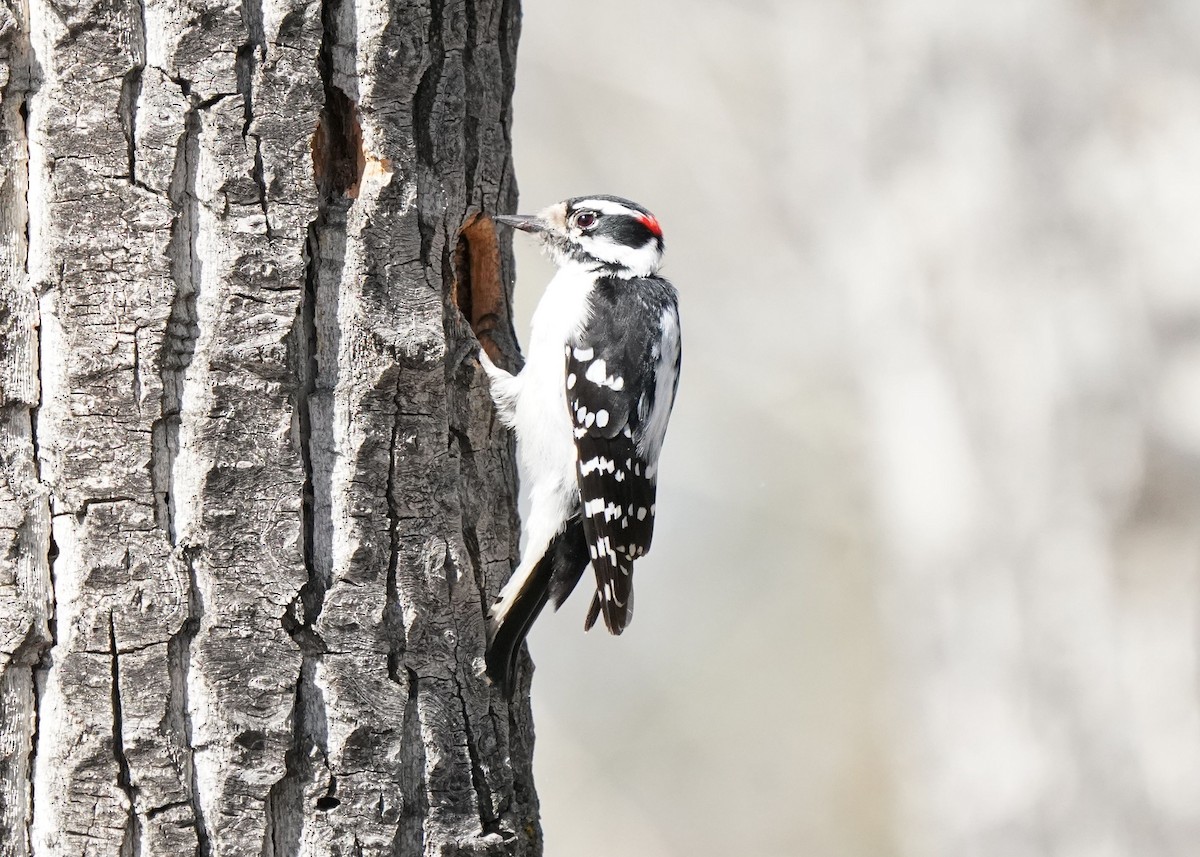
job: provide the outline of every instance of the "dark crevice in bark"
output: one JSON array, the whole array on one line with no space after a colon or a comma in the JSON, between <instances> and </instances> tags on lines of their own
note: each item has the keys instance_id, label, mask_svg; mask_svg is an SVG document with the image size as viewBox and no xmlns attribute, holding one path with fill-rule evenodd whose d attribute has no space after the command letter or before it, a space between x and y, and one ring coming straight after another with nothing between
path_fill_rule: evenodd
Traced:
<instances>
[{"instance_id":1,"label":"dark crevice in bark","mask_svg":"<svg viewBox=\"0 0 1200 857\"><path fill-rule=\"evenodd\" d=\"M330 774L329 779L329 783L326 794L316 799L315 804L315 808L319 811L325 812L330 811L338 807L341 803L340 799L336 796L337 790L337 777Z\"/></svg>"},{"instance_id":2,"label":"dark crevice in bark","mask_svg":"<svg viewBox=\"0 0 1200 857\"><path fill-rule=\"evenodd\" d=\"M141 91L144 66L136 66L124 76L118 109L121 118L127 146L128 182L132 185L138 184L136 157L136 119L137 103Z\"/></svg>"},{"instance_id":3,"label":"dark crevice in bark","mask_svg":"<svg viewBox=\"0 0 1200 857\"><path fill-rule=\"evenodd\" d=\"M292 712L292 743L285 756L285 774L271 787L268 798L268 813L263 854L290 857L298 848L306 810L303 804L306 785L314 778L313 754L317 749L324 760L327 731L323 697L315 682L318 663L328 650L317 628L326 593L332 581L331 538L333 523L331 517L332 456L328 448L332 433L327 409L321 406L321 360L335 360L337 355L324 353L331 346L319 335L317 317L322 311L323 289L323 234L331 228L329 206L321 204L317 220L310 224L306 251L306 283L291 338L296 379L294 410L299 450L304 477L301 502L302 555L307 577L289 611L283 615L283 627L301 649L301 665ZM344 226L344 217L332 219Z\"/></svg>"},{"instance_id":4,"label":"dark crevice in bark","mask_svg":"<svg viewBox=\"0 0 1200 857\"><path fill-rule=\"evenodd\" d=\"M142 407L141 400L142 386L140 360L140 348L138 338L139 329L135 327L132 337L132 394L134 405L140 414Z\"/></svg>"},{"instance_id":5,"label":"dark crevice in bark","mask_svg":"<svg viewBox=\"0 0 1200 857\"><path fill-rule=\"evenodd\" d=\"M389 545L383 623L383 630L389 641L387 664L389 679L398 684L404 683L401 673L404 664L407 644L399 592L400 530L400 511L398 489L395 480L400 439L401 416L403 408L402 380L398 375L393 396L394 413L389 446L388 470L385 487L387 509Z\"/></svg>"},{"instance_id":6,"label":"dark crevice in bark","mask_svg":"<svg viewBox=\"0 0 1200 857\"><path fill-rule=\"evenodd\" d=\"M158 360L162 391L160 417L153 423L150 467L156 522L167 534L172 546L178 542L175 520L174 471L179 448L179 435L183 396L187 370L191 363L199 333L197 303L200 285L200 262L197 246L199 238L199 203L195 192L199 155L200 118L194 108L186 114L184 131L177 145L175 165L169 188L169 198L175 213L168 252L175 291Z\"/></svg>"},{"instance_id":7,"label":"dark crevice in bark","mask_svg":"<svg viewBox=\"0 0 1200 857\"><path fill-rule=\"evenodd\" d=\"M262 853L265 857L291 857L298 853L305 819L307 815L304 800L305 787L316 776L314 762L319 762L328 772L327 749L327 729L324 700L315 682L316 659L305 657L296 685L292 715L292 744L285 756L286 775L272 786L268 794L266 827Z\"/></svg>"},{"instance_id":8,"label":"dark crevice in bark","mask_svg":"<svg viewBox=\"0 0 1200 857\"><path fill-rule=\"evenodd\" d=\"M29 214L28 190L30 177L29 164L30 155L29 146L31 120L29 109L29 101L32 95L32 83L28 83L30 89L22 95L18 107L18 114L21 120L21 144L24 150L25 178L25 187L24 198L21 203L21 216L24 221L23 229L24 237L24 257L22 261L22 269L27 278L30 274L29 255L32 238L32 223Z\"/></svg>"},{"instance_id":9,"label":"dark crevice in bark","mask_svg":"<svg viewBox=\"0 0 1200 857\"><path fill-rule=\"evenodd\" d=\"M477 529L475 525L479 511L477 503L472 502L472 497L477 495L481 485L481 481L469 437L462 431L452 426L450 431L458 449L460 473L460 506L462 518L462 535L476 588L479 593L482 614L486 617L488 610L485 579Z\"/></svg>"},{"instance_id":10,"label":"dark crevice in bark","mask_svg":"<svg viewBox=\"0 0 1200 857\"><path fill-rule=\"evenodd\" d=\"M321 11L322 39L317 62L326 97L312 141L314 177L318 192L317 215L308 228L304 252L306 269L304 288L289 341L290 361L296 376L293 400L294 426L303 474L301 505L301 547L306 579L282 620L283 626L302 652L292 713L292 741L284 760L285 773L269 790L263 854L287 857L297 852L308 808L303 804L307 788L324 776L326 793L315 801L316 808L327 811L338 805L335 777L326 756L327 726L324 698L315 677L327 649L318 627L326 593L333 582L332 535L333 428L332 399L337 384L338 350L337 306L346 237L346 217L361 170L346 172L346 164L361 162L361 140L355 104L333 83L335 73L348 71L335 68L342 0L324 0ZM265 216L267 207L261 142L251 131L253 119L251 92L254 53L247 52L242 88L247 102L243 135L255 139L255 173ZM260 61L265 56L260 0L244 0L243 11L251 44L261 46Z\"/></svg>"},{"instance_id":11,"label":"dark crevice in bark","mask_svg":"<svg viewBox=\"0 0 1200 857\"><path fill-rule=\"evenodd\" d=\"M506 706L507 714L497 711L494 704L495 696L489 695L488 707L486 716L490 723L493 735L503 735L505 723L511 723L511 716L512 706ZM509 816L513 809L515 794L513 788L507 788L501 793L496 810L498 819L504 819ZM515 777L520 775L514 770ZM509 831L502 830L506 835Z\"/></svg>"},{"instance_id":12,"label":"dark crevice in bark","mask_svg":"<svg viewBox=\"0 0 1200 857\"><path fill-rule=\"evenodd\" d=\"M325 101L313 141L314 166L319 161L325 169L314 167L318 193L317 217L310 223L305 247L306 275L301 303L291 339L297 383L294 403L304 477L302 504L303 553L308 580L301 590L302 624L311 628L317 622L332 575L331 537L332 533L332 397L336 384L338 350L337 305L346 236L346 215L352 200L347 197L348 184L337 181L342 172L335 166L357 156L346 148L351 139L341 131L348 125L358 126L355 106L333 82L335 70L335 49L339 43L338 21L343 0L324 0L322 7L322 39L317 65L324 87ZM258 32L261 39L261 9L258 10ZM308 653L319 654L324 645Z\"/></svg>"},{"instance_id":13,"label":"dark crevice in bark","mask_svg":"<svg viewBox=\"0 0 1200 857\"><path fill-rule=\"evenodd\" d=\"M425 165L435 164L435 108L438 88L441 81L445 53L443 31L443 20L445 0L431 0L429 37L427 41L430 61L420 80L416 91L413 108L414 136L418 159Z\"/></svg>"},{"instance_id":14,"label":"dark crevice in bark","mask_svg":"<svg viewBox=\"0 0 1200 857\"><path fill-rule=\"evenodd\" d=\"M511 10L511 6L520 0L502 0L501 5L498 35L499 55L504 90L501 99L501 126L505 138L506 162L511 159L511 112L512 98L515 88L515 59L516 41L519 35L520 23L520 9L515 15Z\"/></svg>"},{"instance_id":15,"label":"dark crevice in bark","mask_svg":"<svg viewBox=\"0 0 1200 857\"><path fill-rule=\"evenodd\" d=\"M503 211L502 206L507 206L510 195L515 203L516 193L515 178L512 162L511 112L513 96L515 89L515 66L517 43L520 27L520 8L514 11L509 8L520 0L502 0L498 36L499 55L503 88L501 98L500 126L504 141L504 165L499 174L499 184L496 190L497 195L494 204L497 211Z\"/></svg>"},{"instance_id":16,"label":"dark crevice in bark","mask_svg":"<svg viewBox=\"0 0 1200 857\"><path fill-rule=\"evenodd\" d=\"M463 113L462 125L464 169L464 179L467 190L467 199L471 201L481 190L477 177L477 169L479 158L479 117L476 111L466 108ZM465 38L462 57L463 71L468 91L474 87L476 71L474 61L474 51L477 35L477 8L475 2L465 2L463 11L465 19Z\"/></svg>"},{"instance_id":17,"label":"dark crevice in bark","mask_svg":"<svg viewBox=\"0 0 1200 857\"><path fill-rule=\"evenodd\" d=\"M241 92L225 92L223 93L217 93L203 99L193 99L194 110L203 111L208 109L226 99L241 95Z\"/></svg>"},{"instance_id":18,"label":"dark crevice in bark","mask_svg":"<svg viewBox=\"0 0 1200 857\"><path fill-rule=\"evenodd\" d=\"M110 612L109 617L110 667L112 688L111 693L113 720L112 740L114 757L118 768L118 785L124 794L128 804L128 812L121 850L121 857L141 857L141 825L137 815L136 802L136 790L132 783L131 769L125 749L123 730L123 714L120 681L120 658L116 634L114 613Z\"/></svg>"},{"instance_id":19,"label":"dark crevice in bark","mask_svg":"<svg viewBox=\"0 0 1200 857\"><path fill-rule=\"evenodd\" d=\"M313 159L315 178L323 196L344 196L352 199L357 197L361 178L365 167L365 156L356 104L341 89L329 84L326 89L326 102L313 140Z\"/></svg>"},{"instance_id":20,"label":"dark crevice in bark","mask_svg":"<svg viewBox=\"0 0 1200 857\"><path fill-rule=\"evenodd\" d=\"M242 95L244 118L241 134L244 140L252 141L254 148L254 166L251 175L258 188L260 206L264 216L267 239L274 238L269 217L268 198L262 152L262 142L260 136L252 131L254 119L254 78L257 66L267 58L267 47L264 31L262 0L243 0L241 8L242 20L247 33L247 41L238 48L235 64L238 89Z\"/></svg>"},{"instance_id":21,"label":"dark crevice in bark","mask_svg":"<svg viewBox=\"0 0 1200 857\"><path fill-rule=\"evenodd\" d=\"M254 164L252 176L258 188L260 207L263 213L266 236L270 241L275 237L270 219L267 187L265 177L265 168L263 159L261 138L255 134L250 134L249 138L253 140L255 149L254 154Z\"/></svg>"},{"instance_id":22,"label":"dark crevice in bark","mask_svg":"<svg viewBox=\"0 0 1200 857\"><path fill-rule=\"evenodd\" d=\"M191 95L192 81L180 75L172 75L165 69L159 67L159 71L180 89L182 95L189 98Z\"/></svg>"},{"instance_id":23,"label":"dark crevice in bark","mask_svg":"<svg viewBox=\"0 0 1200 857\"><path fill-rule=\"evenodd\" d=\"M265 60L267 53L267 43L265 37L263 7L262 0L242 0L241 9L242 21L247 33L247 45L254 47L258 52L258 62Z\"/></svg>"},{"instance_id":24,"label":"dark crevice in bark","mask_svg":"<svg viewBox=\"0 0 1200 857\"><path fill-rule=\"evenodd\" d=\"M109 505L124 502L134 502L136 498L129 496L117 496L111 497L85 498L74 513L77 519L81 520L85 519L92 506L100 505Z\"/></svg>"},{"instance_id":25,"label":"dark crevice in bark","mask_svg":"<svg viewBox=\"0 0 1200 857\"><path fill-rule=\"evenodd\" d=\"M395 837L392 844L392 857L408 857L425 853L425 837L424 824L429 812L429 807L426 783L426 755L420 721L418 676L414 670L406 668L406 679L408 690L401 727L401 744L404 767L402 773L402 804Z\"/></svg>"},{"instance_id":26,"label":"dark crevice in bark","mask_svg":"<svg viewBox=\"0 0 1200 857\"><path fill-rule=\"evenodd\" d=\"M186 546L176 549L188 575L188 617L167 643L167 665L169 681L169 696L167 701L166 722L169 729L174 735L180 747L185 768L184 778L189 784L193 823L198 845L197 857L210 857L212 851L211 838L201 802L189 697L189 679L191 646L200 629L204 608L198 584L195 562L197 548Z\"/></svg>"},{"instance_id":27,"label":"dark crevice in bark","mask_svg":"<svg viewBox=\"0 0 1200 857\"><path fill-rule=\"evenodd\" d=\"M131 50L133 65L124 76L118 104L118 112L126 138L128 170L128 184L150 189L138 181L136 152L137 120L138 101L141 93L147 56L145 7L144 0L135 0L134 5L137 14L130 22Z\"/></svg>"},{"instance_id":28,"label":"dark crevice in bark","mask_svg":"<svg viewBox=\"0 0 1200 857\"><path fill-rule=\"evenodd\" d=\"M242 95L244 120L241 132L243 139L248 138L254 117L253 108L253 93L254 77L257 65L265 59L266 49L263 34L262 8L261 3L254 0L244 0L242 4L242 19L247 31L247 40L237 50L235 58L235 72L238 91Z\"/></svg>"},{"instance_id":29,"label":"dark crevice in bark","mask_svg":"<svg viewBox=\"0 0 1200 857\"><path fill-rule=\"evenodd\" d=\"M480 756L479 747L471 721L471 716L465 693L462 671L460 665L464 663L460 651L462 634L457 621L457 615L453 613L453 594L455 582L458 578L458 570L456 558L451 546L447 544L444 562L444 568L454 621L454 654L455 670L453 674L453 681L463 723L464 736L481 833L510 836L511 832L503 829L494 808L492 791ZM464 474L465 478L460 478L460 498L465 502L466 486L470 478ZM468 527L468 508L464 505L462 509L464 536ZM462 433L451 427L451 436L458 439L460 444L467 440ZM479 582L479 569L475 567L476 588L483 596L483 589ZM448 383L448 390L457 389L452 383ZM471 561L477 566L477 557Z\"/></svg>"},{"instance_id":30,"label":"dark crevice in bark","mask_svg":"<svg viewBox=\"0 0 1200 857\"><path fill-rule=\"evenodd\" d=\"M338 79L354 81L357 77L356 61L357 47L352 26L342 34L345 0L323 0L321 8L323 35L318 57L318 65L323 86L324 102L312 143L314 178L324 204L357 197L360 182L365 166L361 127L355 98L337 83Z\"/></svg>"},{"instance_id":31,"label":"dark crevice in bark","mask_svg":"<svg viewBox=\"0 0 1200 857\"><path fill-rule=\"evenodd\" d=\"M321 358L330 359L322 350L329 346L319 337L317 321L322 296L322 232L328 228L328 208L322 204L317 219L310 225L306 249L306 281L291 339L296 380L293 411L304 478L301 501L302 556L307 578L283 619L283 627L301 649L301 662L292 712L292 742L285 756L285 774L270 788L263 854L289 857L297 851L306 810L303 804L305 788L314 776L313 751L318 748L324 758L326 728L323 698L315 683L317 665L328 649L316 627L332 577L330 542L333 525L330 515L332 457L320 444L328 444L331 428L318 400Z\"/></svg>"},{"instance_id":32,"label":"dark crevice in bark","mask_svg":"<svg viewBox=\"0 0 1200 857\"><path fill-rule=\"evenodd\" d=\"M175 801L160 806L149 808L145 813L146 820L151 820L166 812L176 809L179 809L190 805L188 801Z\"/></svg>"},{"instance_id":33,"label":"dark crevice in bark","mask_svg":"<svg viewBox=\"0 0 1200 857\"><path fill-rule=\"evenodd\" d=\"M492 793L480 757L471 723L469 711L461 682L456 674L455 680L457 694L461 708L467 749L471 768L472 786L476 794L476 801L482 834L503 834L500 821L494 814Z\"/></svg>"},{"instance_id":34,"label":"dark crevice in bark","mask_svg":"<svg viewBox=\"0 0 1200 857\"><path fill-rule=\"evenodd\" d=\"M436 164L436 137L441 124L436 121L437 94L441 82L445 58L443 30L445 0L431 0L429 36L427 42L430 62L424 71L416 89L413 107L413 132L417 161L417 177L418 193L424 195ZM425 216L423 206L418 206L418 228L420 236L420 258L427 266L431 258L436 225Z\"/></svg>"},{"instance_id":35,"label":"dark crevice in bark","mask_svg":"<svg viewBox=\"0 0 1200 857\"><path fill-rule=\"evenodd\" d=\"M471 716L464 691L463 680L460 670L456 668L453 676L455 691L459 704L463 725L465 742L471 771L471 779L482 834L504 834L499 819L494 812L492 791L480 757L478 745L471 722ZM447 579L453 581L457 575L452 554L448 546L445 560ZM460 665L462 661L459 651L459 642L462 636L456 622L455 635L455 662Z\"/></svg>"},{"instance_id":36,"label":"dark crevice in bark","mask_svg":"<svg viewBox=\"0 0 1200 857\"><path fill-rule=\"evenodd\" d=\"M298 602L284 617L286 629L308 655L323 649L312 637L313 627L321 612L324 596L330 583L331 570L326 563L317 560L316 477L314 473L313 418L319 371L318 353L320 348L316 323L316 316L320 287L321 252L320 231L325 225L325 212L321 211L317 220L310 224L305 250L306 264L306 281L292 335L293 359L297 376L294 408L299 450L304 477L301 502L302 555L307 577L297 596Z\"/></svg>"}]
</instances>

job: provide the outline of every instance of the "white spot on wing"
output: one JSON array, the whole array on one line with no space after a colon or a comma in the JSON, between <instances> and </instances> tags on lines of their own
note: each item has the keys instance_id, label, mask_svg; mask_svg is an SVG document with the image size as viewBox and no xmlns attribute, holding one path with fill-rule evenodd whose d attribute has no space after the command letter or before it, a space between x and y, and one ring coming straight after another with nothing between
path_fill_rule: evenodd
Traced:
<instances>
[{"instance_id":1,"label":"white spot on wing","mask_svg":"<svg viewBox=\"0 0 1200 857\"><path fill-rule=\"evenodd\" d=\"M621 391L624 386L624 380L622 376L611 376L607 374L607 366L605 358L599 358L590 364L585 374L587 380L601 387L608 387L615 391Z\"/></svg>"},{"instance_id":2,"label":"white spot on wing","mask_svg":"<svg viewBox=\"0 0 1200 857\"><path fill-rule=\"evenodd\" d=\"M596 360L589 365L585 374L585 378L595 384L603 384L606 378L606 361L602 358Z\"/></svg>"},{"instance_id":3,"label":"white spot on wing","mask_svg":"<svg viewBox=\"0 0 1200 857\"><path fill-rule=\"evenodd\" d=\"M595 415L595 423L597 427L602 428L608 424L609 419L609 415L608 411L604 409L599 409Z\"/></svg>"}]
</instances>

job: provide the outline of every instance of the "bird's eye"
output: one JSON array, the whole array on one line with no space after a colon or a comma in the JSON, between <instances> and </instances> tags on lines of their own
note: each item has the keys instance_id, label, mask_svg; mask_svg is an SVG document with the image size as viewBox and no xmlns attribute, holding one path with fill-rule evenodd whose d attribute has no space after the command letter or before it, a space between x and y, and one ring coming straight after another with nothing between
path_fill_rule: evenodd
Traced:
<instances>
[{"instance_id":1,"label":"bird's eye","mask_svg":"<svg viewBox=\"0 0 1200 857\"><path fill-rule=\"evenodd\" d=\"M581 229L586 230L595 225L597 218L594 213L588 211L584 211L577 214L575 218L575 225Z\"/></svg>"}]
</instances>

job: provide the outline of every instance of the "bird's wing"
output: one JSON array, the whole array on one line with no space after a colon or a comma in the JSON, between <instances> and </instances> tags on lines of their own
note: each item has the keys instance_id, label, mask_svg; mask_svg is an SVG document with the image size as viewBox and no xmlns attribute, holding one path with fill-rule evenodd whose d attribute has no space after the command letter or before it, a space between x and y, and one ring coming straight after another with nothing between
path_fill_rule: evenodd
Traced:
<instances>
[{"instance_id":1,"label":"bird's wing","mask_svg":"<svg viewBox=\"0 0 1200 857\"><path fill-rule=\"evenodd\" d=\"M603 280L593 292L588 323L566 350L566 396L574 430L584 531L598 587L585 626L589 629L601 613L610 632L620 634L632 617L632 561L648 552L653 532L658 455L677 384L679 361L678 318L673 289L662 280ZM671 321L658 324L666 314Z\"/></svg>"}]
</instances>

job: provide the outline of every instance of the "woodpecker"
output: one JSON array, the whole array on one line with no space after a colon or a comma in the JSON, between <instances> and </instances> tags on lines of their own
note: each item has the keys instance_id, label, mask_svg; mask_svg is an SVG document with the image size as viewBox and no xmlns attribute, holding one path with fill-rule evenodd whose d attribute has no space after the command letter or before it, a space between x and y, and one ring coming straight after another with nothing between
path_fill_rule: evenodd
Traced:
<instances>
[{"instance_id":1,"label":"woodpecker","mask_svg":"<svg viewBox=\"0 0 1200 857\"><path fill-rule=\"evenodd\" d=\"M615 196L599 195L567 199L532 215L496 216L497 221L537 236L558 267L534 313L524 368L516 376L498 367L480 350L498 416L517 435L520 473L530 495L521 560L490 610L486 671L506 696L511 693L519 649L534 621L549 599L559 608L577 584L590 561L597 585L584 624L586 632L601 615L610 634L620 634L631 621L633 609L632 574L634 561L649 550L654 522L658 459L677 390L681 356L677 292L658 272L665 245L657 218L639 204Z\"/></svg>"}]
</instances>

